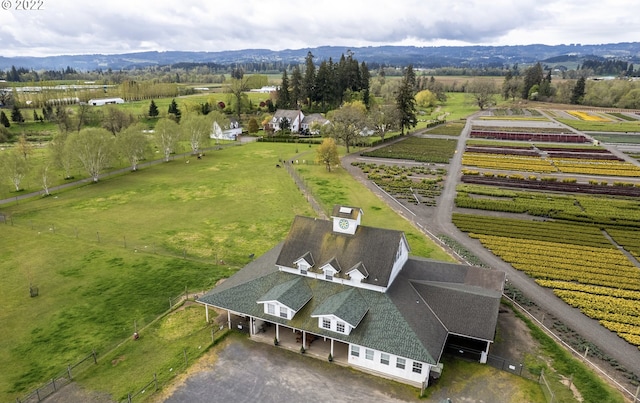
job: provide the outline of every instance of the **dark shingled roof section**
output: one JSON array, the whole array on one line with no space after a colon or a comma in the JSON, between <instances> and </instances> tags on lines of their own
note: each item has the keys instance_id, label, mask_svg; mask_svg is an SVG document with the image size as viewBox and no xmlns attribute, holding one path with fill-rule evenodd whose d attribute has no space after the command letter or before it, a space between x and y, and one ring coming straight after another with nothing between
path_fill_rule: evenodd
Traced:
<instances>
[{"instance_id":1,"label":"dark shingled roof section","mask_svg":"<svg viewBox=\"0 0 640 403\"><path fill-rule=\"evenodd\" d=\"M357 228L355 235L339 234L332 231L333 225L332 221L296 216L277 260L276 264L286 267L293 267L293 262L299 258L303 252L311 252L316 262L323 264L336 257L341 267L350 268L361 262L366 266L369 276L362 282L379 286L387 286L397 251L404 234L400 231L361 226Z\"/></svg>"},{"instance_id":2,"label":"dark shingled roof section","mask_svg":"<svg viewBox=\"0 0 640 403\"><path fill-rule=\"evenodd\" d=\"M313 316L334 315L348 323L353 327L357 327L360 322L369 309L363 297L359 293L357 288L352 288L350 289L339 293L329 297L310 314Z\"/></svg>"},{"instance_id":3,"label":"dark shingled roof section","mask_svg":"<svg viewBox=\"0 0 640 403\"><path fill-rule=\"evenodd\" d=\"M263 296L257 299L257 302L277 301L295 311L299 311L312 297L311 290L301 276L290 281L277 285L272 288Z\"/></svg>"},{"instance_id":4,"label":"dark shingled roof section","mask_svg":"<svg viewBox=\"0 0 640 403\"><path fill-rule=\"evenodd\" d=\"M433 356L414 332L387 294L363 289L356 290L369 308L357 327L348 336L318 327L318 318L312 318L311 315L325 300L334 295L353 288L336 283L304 277L284 272L276 272L257 279L240 284L231 289L220 290L216 287L200 299L199 302L264 319L273 323L277 323L329 337L349 343L353 343L426 363L436 364ZM262 305L255 302L275 286L290 281L295 278L301 278L311 289L313 297L295 316L291 321L264 313Z\"/></svg>"},{"instance_id":5,"label":"dark shingled roof section","mask_svg":"<svg viewBox=\"0 0 640 403\"><path fill-rule=\"evenodd\" d=\"M353 271L356 270L360 272L365 278L369 276L369 274L366 268L362 262L358 262L358 263L347 271L346 274L348 274Z\"/></svg>"},{"instance_id":6,"label":"dark shingled roof section","mask_svg":"<svg viewBox=\"0 0 640 403\"><path fill-rule=\"evenodd\" d=\"M446 342L448 332L485 340L493 340L505 274L499 271L411 257L407 262L387 293L428 348L439 359Z\"/></svg>"}]
</instances>

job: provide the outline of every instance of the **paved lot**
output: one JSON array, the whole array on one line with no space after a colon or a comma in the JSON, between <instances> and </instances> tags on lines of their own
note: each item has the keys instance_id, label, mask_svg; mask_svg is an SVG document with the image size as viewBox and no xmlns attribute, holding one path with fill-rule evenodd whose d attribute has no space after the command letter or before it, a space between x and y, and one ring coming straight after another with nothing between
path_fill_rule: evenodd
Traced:
<instances>
[{"instance_id":1,"label":"paved lot","mask_svg":"<svg viewBox=\"0 0 640 403\"><path fill-rule=\"evenodd\" d=\"M229 340L216 357L212 353L203 359L204 363L190 376L172 391L167 392L171 395L163 402L170 403L251 402L276 403L297 402L386 402L395 403L415 401L417 397L417 390L382 380L333 364L269 345L246 340L240 340L234 337Z\"/></svg>"}]
</instances>

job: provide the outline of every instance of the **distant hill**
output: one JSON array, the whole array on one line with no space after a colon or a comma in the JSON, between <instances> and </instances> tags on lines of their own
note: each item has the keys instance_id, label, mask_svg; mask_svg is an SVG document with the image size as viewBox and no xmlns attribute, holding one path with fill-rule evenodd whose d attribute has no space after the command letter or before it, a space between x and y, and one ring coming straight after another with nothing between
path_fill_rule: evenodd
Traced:
<instances>
[{"instance_id":1,"label":"distant hill","mask_svg":"<svg viewBox=\"0 0 640 403\"><path fill-rule=\"evenodd\" d=\"M274 51L265 49L250 49L233 51L205 52L172 51L162 52L143 52L123 54L66 55L42 57L0 57L0 70L7 70L14 66L37 70L60 70L68 66L80 71L89 71L99 69L127 69L137 67L170 65L178 63L209 63L224 64L281 61L287 63L299 63L304 61L308 51L312 52L317 62L331 58L336 61L350 49L359 61L396 66L405 66L412 63L416 67L432 68L443 67L497 67L516 64L528 64L548 60L556 63L562 60L575 62L587 56L621 60L640 64L640 41L612 44L584 45L579 44L563 45L469 46L458 46L417 47L411 46L344 47L329 46L291 50Z\"/></svg>"}]
</instances>

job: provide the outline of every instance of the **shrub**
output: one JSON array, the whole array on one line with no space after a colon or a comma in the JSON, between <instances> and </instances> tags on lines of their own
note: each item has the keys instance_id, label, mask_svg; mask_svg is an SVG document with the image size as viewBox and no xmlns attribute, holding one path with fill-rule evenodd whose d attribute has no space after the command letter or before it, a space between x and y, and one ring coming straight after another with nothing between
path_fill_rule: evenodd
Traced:
<instances>
[{"instance_id":1,"label":"shrub","mask_svg":"<svg viewBox=\"0 0 640 403\"><path fill-rule=\"evenodd\" d=\"M557 178L555 177L541 177L541 181L552 182L556 182L557 180Z\"/></svg>"},{"instance_id":2,"label":"shrub","mask_svg":"<svg viewBox=\"0 0 640 403\"><path fill-rule=\"evenodd\" d=\"M564 183L576 183L577 181L577 179L575 178L563 178L562 181Z\"/></svg>"},{"instance_id":3,"label":"shrub","mask_svg":"<svg viewBox=\"0 0 640 403\"><path fill-rule=\"evenodd\" d=\"M537 176L533 175L531 175L527 178L532 181L537 181Z\"/></svg>"}]
</instances>

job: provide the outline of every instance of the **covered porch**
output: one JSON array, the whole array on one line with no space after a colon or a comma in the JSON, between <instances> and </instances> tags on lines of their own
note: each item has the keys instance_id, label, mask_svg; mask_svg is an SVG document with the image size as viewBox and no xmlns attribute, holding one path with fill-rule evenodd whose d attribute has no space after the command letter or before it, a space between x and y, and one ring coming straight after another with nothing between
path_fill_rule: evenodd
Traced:
<instances>
[{"instance_id":1,"label":"covered porch","mask_svg":"<svg viewBox=\"0 0 640 403\"><path fill-rule=\"evenodd\" d=\"M225 315L220 315L217 320L220 324L231 329L235 329L239 331L248 333L253 340L274 345L274 340L278 339L278 346L284 348L301 353L301 347L304 347L304 353L324 360L328 360L330 354L334 362L344 365L348 365L348 351L349 347L347 343L327 337L262 319L227 311Z\"/></svg>"}]
</instances>

